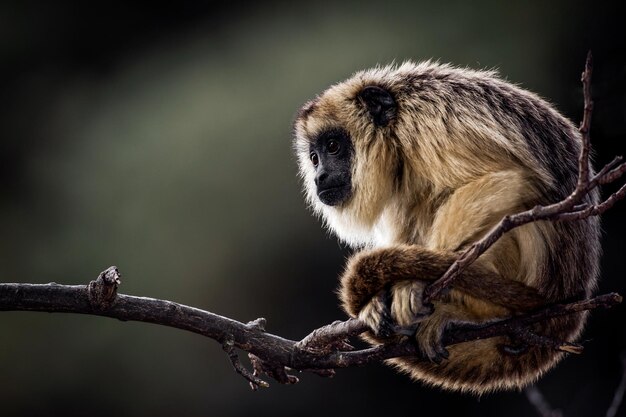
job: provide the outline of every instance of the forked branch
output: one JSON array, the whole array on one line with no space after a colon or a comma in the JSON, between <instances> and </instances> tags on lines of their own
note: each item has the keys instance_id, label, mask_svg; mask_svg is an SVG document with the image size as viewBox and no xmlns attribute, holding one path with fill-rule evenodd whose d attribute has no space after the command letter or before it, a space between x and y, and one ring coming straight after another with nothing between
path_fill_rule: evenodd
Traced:
<instances>
[{"instance_id":1,"label":"forked branch","mask_svg":"<svg viewBox=\"0 0 626 417\"><path fill-rule=\"evenodd\" d=\"M222 345L237 372L249 381L254 388L268 386L260 377L263 372L282 383L294 383L299 380L287 371L293 370L313 372L325 376L332 376L333 369L366 365L401 356L421 356L415 344L407 340L401 342L357 350L348 344L347 339L368 330L367 326L355 319L334 323L315 330L300 341L289 340L264 331L264 319L243 323L202 310L170 301L119 294L117 288L121 281L117 267L111 267L101 273L98 278L87 285L31 284L0 283L0 311L14 310L89 314L114 318L125 321L139 321L167 326L189 331L214 339ZM533 313L481 326L451 328L445 335L443 342L447 345L504 335L517 334L528 329L531 325L551 318L601 307L608 308L621 302L621 296L613 293L586 300L565 304L551 305ZM528 339L529 343L543 345L560 350L571 352L574 345L542 337ZM237 354L236 347L252 355L254 374L245 368Z\"/></svg>"}]
</instances>

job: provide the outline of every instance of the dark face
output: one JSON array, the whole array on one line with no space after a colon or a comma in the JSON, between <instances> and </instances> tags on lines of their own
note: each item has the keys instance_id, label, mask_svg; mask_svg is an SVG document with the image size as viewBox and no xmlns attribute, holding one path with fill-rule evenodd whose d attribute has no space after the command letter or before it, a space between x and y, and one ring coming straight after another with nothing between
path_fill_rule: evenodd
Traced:
<instances>
[{"instance_id":1,"label":"dark face","mask_svg":"<svg viewBox=\"0 0 626 417\"><path fill-rule=\"evenodd\" d=\"M322 132L310 146L310 160L316 171L315 183L317 188L317 195L321 202L330 206L337 206L343 203L349 199L352 193L351 174L351 167L353 152L353 147L349 135L344 131L340 129L335 129Z\"/></svg>"}]
</instances>

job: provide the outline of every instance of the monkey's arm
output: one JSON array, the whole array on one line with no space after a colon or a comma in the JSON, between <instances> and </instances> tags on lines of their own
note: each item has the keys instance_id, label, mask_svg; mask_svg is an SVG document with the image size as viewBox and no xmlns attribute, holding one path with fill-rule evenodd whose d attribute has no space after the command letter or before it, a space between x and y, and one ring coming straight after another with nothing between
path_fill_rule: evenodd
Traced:
<instances>
[{"instance_id":1,"label":"monkey's arm","mask_svg":"<svg viewBox=\"0 0 626 417\"><path fill-rule=\"evenodd\" d=\"M400 245L392 247L360 252L352 257L341 279L340 296L346 311L355 317L374 296L382 290L402 281L432 281L440 278L457 257L455 253L429 250L415 245ZM535 289L520 282L505 278L477 261L464 270L454 284L453 288L476 298L502 306L512 311L525 311L538 307L544 300Z\"/></svg>"},{"instance_id":2,"label":"monkey's arm","mask_svg":"<svg viewBox=\"0 0 626 417\"><path fill-rule=\"evenodd\" d=\"M439 363L449 355L442 343L442 336L447 326L453 323L480 323L513 313L531 310L543 304L544 300L535 289L524 284L504 277L478 261L467 267L455 281L451 295L432 305L424 305L422 299L424 289L429 282L438 279L456 259L456 254L448 252L437 252L418 246L403 245L361 252L352 258L341 280L340 295L345 310L353 316L357 316L369 325L373 332L369 339L382 343L389 337L394 337L399 328L407 329L419 322L415 337L421 352L433 362Z\"/></svg>"},{"instance_id":3,"label":"monkey's arm","mask_svg":"<svg viewBox=\"0 0 626 417\"><path fill-rule=\"evenodd\" d=\"M448 325L454 322L479 323L534 309L545 302L536 290L517 279L533 276L542 261L544 242L534 226L505 235L484 255L464 270L455 281L451 293L432 305L423 305L423 291L428 283L441 277L458 256L455 252L477 239L505 215L517 212L534 201L535 197L527 171L518 169L490 173L460 187L437 209L425 246L411 245L400 245L360 252L351 259L341 281L340 295L345 311L367 322L380 342L396 333L396 325L405 328L421 321L416 337L421 351L435 362L448 354L441 344L441 336Z\"/></svg>"}]
</instances>

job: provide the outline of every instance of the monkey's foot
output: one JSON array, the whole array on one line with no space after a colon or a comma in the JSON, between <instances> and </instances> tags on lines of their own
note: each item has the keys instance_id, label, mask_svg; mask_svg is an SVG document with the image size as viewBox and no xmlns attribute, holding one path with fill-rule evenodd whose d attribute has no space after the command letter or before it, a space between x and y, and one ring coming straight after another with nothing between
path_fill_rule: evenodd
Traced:
<instances>
[{"instance_id":1,"label":"monkey's foot","mask_svg":"<svg viewBox=\"0 0 626 417\"><path fill-rule=\"evenodd\" d=\"M435 309L434 313L424 321L420 323L415 336L417 344L420 350L425 357L432 362L439 364L445 359L448 359L449 353L445 348L442 341L444 331L451 323L446 314L442 313Z\"/></svg>"}]
</instances>

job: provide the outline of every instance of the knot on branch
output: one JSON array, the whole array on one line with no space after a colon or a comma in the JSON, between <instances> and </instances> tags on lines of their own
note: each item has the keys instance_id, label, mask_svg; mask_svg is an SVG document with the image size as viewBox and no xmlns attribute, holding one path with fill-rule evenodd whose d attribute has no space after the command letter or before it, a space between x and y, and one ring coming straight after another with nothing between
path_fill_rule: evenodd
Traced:
<instances>
[{"instance_id":1,"label":"knot on branch","mask_svg":"<svg viewBox=\"0 0 626 417\"><path fill-rule=\"evenodd\" d=\"M249 322L245 325L250 329L262 332L265 332L266 328L266 324L267 322L265 318L258 318Z\"/></svg>"},{"instance_id":2,"label":"knot on branch","mask_svg":"<svg viewBox=\"0 0 626 417\"><path fill-rule=\"evenodd\" d=\"M115 300L117 293L117 289L121 282L121 275L116 266L111 266L100 273L96 280L92 281L88 284L87 291L90 304L94 309L100 310L104 310L109 308Z\"/></svg>"}]
</instances>

